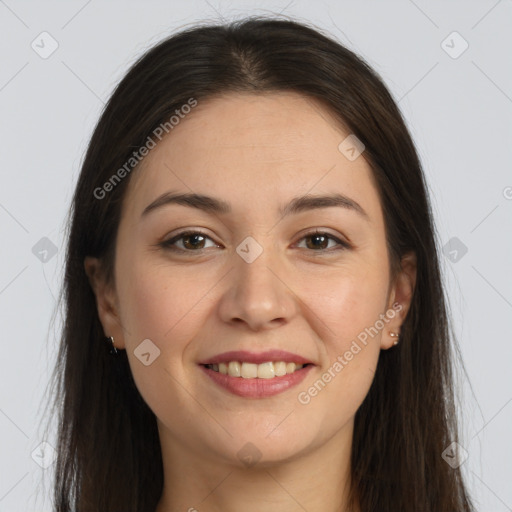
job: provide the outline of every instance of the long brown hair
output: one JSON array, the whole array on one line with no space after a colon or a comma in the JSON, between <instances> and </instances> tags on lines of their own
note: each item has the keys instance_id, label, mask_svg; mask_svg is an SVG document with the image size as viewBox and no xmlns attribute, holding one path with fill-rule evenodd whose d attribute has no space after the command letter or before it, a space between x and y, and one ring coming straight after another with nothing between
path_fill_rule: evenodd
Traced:
<instances>
[{"instance_id":1,"label":"long brown hair","mask_svg":"<svg viewBox=\"0 0 512 512\"><path fill-rule=\"evenodd\" d=\"M417 256L417 279L410 309L401 329L400 347L381 353L371 389L356 414L352 455L352 498L363 512L471 512L473 508L458 468L453 470L440 455L457 437L452 368L455 343L450 328L440 270L436 236L424 175L414 146L400 112L379 76L359 57L317 29L290 19L249 18L223 25L201 25L181 31L151 48L134 64L112 94L93 133L80 174L71 209L63 293L64 325L57 363L52 377L55 388L53 408L58 410L58 442L53 496L57 512L154 512L163 490L163 465L155 416L141 397L132 378L125 351L113 362L108 356L93 293L84 270L85 256L101 257L108 275L112 276L117 230L129 174L100 199L95 194L147 139L154 130L192 97L200 102L222 93L292 91L322 102L336 118L365 144L365 154L377 183L384 215L390 262L396 271L402 255L412 250Z\"/></svg>"}]
</instances>

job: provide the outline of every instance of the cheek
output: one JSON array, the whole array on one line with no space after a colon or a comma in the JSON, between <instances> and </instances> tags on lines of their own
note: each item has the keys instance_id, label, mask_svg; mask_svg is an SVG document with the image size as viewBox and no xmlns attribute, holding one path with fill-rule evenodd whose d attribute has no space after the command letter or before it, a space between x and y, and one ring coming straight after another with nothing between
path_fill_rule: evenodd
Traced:
<instances>
[{"instance_id":1,"label":"cheek","mask_svg":"<svg viewBox=\"0 0 512 512\"><path fill-rule=\"evenodd\" d=\"M304 296L309 297L309 304L321 321L321 348L324 356L322 360L322 372L313 389L305 390L306 395L301 403L312 402L334 419L340 415L348 417L354 414L369 390L379 357L382 331L386 324L381 320L385 313L387 294L388 276L384 266L366 265L335 271L330 280L324 279L323 286L304 290ZM336 402L341 406L331 408Z\"/></svg>"},{"instance_id":2,"label":"cheek","mask_svg":"<svg viewBox=\"0 0 512 512\"><path fill-rule=\"evenodd\" d=\"M201 324L199 317L207 301L207 296L210 285L204 281L197 279L197 275L186 269L175 268L171 272L162 265L151 264L141 259L132 259L119 287L121 307L121 316L127 328L129 344L136 344L146 338L150 339L163 351L182 349L174 340L189 339L193 336L194 325Z\"/></svg>"},{"instance_id":3,"label":"cheek","mask_svg":"<svg viewBox=\"0 0 512 512\"><path fill-rule=\"evenodd\" d=\"M205 272L201 274L192 267L176 266L171 270L163 263L153 263L150 258L141 255L119 261L117 278L121 320L126 333L126 343L133 351L144 339L149 339L163 352L176 354L184 351L188 342L201 334L198 330L204 325L205 319L215 308L214 302L223 299L211 291L212 287L218 280L218 272ZM301 302L306 305L302 313L324 345L323 351L331 361L350 348L351 341L355 339L368 328L374 325L386 302L387 283L385 269L369 262L359 261L326 271L325 267L313 273L310 266L295 271L287 277Z\"/></svg>"},{"instance_id":4,"label":"cheek","mask_svg":"<svg viewBox=\"0 0 512 512\"><path fill-rule=\"evenodd\" d=\"M165 417L177 409L186 410L190 406L188 393L183 393L179 384L187 380L183 362L188 344L198 336L198 326L203 325L198 316L204 313L204 303L201 299L209 289L207 284L190 284L194 280L190 272L177 270L171 272L160 264L156 265L143 258L134 256L127 262L119 261L118 286L121 319L125 328L125 342L131 371L140 394L152 410L160 417ZM139 358L141 343L148 338L156 348L146 342L145 352L149 351L150 364L146 365ZM171 423L170 416L166 419Z\"/></svg>"},{"instance_id":5,"label":"cheek","mask_svg":"<svg viewBox=\"0 0 512 512\"><path fill-rule=\"evenodd\" d=\"M302 289L303 296L307 298L307 303L320 319L326 328L322 330L322 337L331 355L338 355L340 350L347 350L350 342L375 324L385 311L388 287L387 274L384 267L375 265L354 265L341 269L334 269L330 274L316 280L315 285L310 284Z\"/></svg>"}]
</instances>

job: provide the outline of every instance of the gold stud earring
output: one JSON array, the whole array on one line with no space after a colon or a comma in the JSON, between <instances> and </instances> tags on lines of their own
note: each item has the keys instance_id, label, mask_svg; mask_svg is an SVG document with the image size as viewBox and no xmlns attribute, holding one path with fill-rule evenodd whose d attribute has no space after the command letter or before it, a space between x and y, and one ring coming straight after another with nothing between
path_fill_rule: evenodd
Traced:
<instances>
[{"instance_id":1,"label":"gold stud earring","mask_svg":"<svg viewBox=\"0 0 512 512\"><path fill-rule=\"evenodd\" d=\"M399 341L399 333L392 333L391 331L390 336L396 338L394 341L393 345L395 346L398 345Z\"/></svg>"}]
</instances>

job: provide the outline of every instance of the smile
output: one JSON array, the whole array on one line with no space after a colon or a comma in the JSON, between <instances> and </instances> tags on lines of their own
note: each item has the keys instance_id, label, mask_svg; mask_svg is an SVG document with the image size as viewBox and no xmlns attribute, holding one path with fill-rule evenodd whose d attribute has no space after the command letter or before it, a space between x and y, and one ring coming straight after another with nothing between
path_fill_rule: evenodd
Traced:
<instances>
[{"instance_id":1,"label":"smile","mask_svg":"<svg viewBox=\"0 0 512 512\"><path fill-rule=\"evenodd\" d=\"M208 364L202 364L198 366L208 378L216 385L213 389L217 389L244 398L260 399L270 397L284 392L300 384L315 365L277 362L269 362L259 364L231 361L230 363ZM221 373L221 368L227 373ZM280 375L283 371L285 370L284 374Z\"/></svg>"},{"instance_id":2,"label":"smile","mask_svg":"<svg viewBox=\"0 0 512 512\"><path fill-rule=\"evenodd\" d=\"M221 374L239 378L250 379L258 378L259 379L271 379L291 374L298 370L302 369L305 365L292 362L286 362L282 361L274 362L267 362L260 364L246 362L230 361L229 363L209 364L204 366L210 369Z\"/></svg>"}]
</instances>

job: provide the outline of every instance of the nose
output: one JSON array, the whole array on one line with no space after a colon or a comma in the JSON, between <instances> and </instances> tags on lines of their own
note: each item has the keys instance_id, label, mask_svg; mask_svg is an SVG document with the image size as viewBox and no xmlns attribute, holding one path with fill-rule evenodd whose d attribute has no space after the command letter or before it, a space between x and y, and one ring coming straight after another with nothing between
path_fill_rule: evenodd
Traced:
<instances>
[{"instance_id":1,"label":"nose","mask_svg":"<svg viewBox=\"0 0 512 512\"><path fill-rule=\"evenodd\" d=\"M283 265L279 265L278 256L269 249L265 249L255 260L249 263L237 254L233 256L234 268L228 273L226 287L219 306L219 314L224 322L246 326L250 330L257 331L275 328L289 322L298 311L297 301L288 281Z\"/></svg>"}]
</instances>

